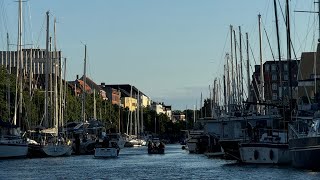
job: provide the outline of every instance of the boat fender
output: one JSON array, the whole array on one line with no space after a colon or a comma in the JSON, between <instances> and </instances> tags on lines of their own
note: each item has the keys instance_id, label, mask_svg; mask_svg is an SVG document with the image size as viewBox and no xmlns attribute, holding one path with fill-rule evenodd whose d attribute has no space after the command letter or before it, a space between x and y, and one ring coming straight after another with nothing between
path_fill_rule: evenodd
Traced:
<instances>
[{"instance_id":1,"label":"boat fender","mask_svg":"<svg viewBox=\"0 0 320 180\"><path fill-rule=\"evenodd\" d=\"M269 155L271 160L273 160L274 156L274 154L273 150L270 150L270 154Z\"/></svg>"},{"instance_id":2,"label":"boat fender","mask_svg":"<svg viewBox=\"0 0 320 180\"><path fill-rule=\"evenodd\" d=\"M259 156L259 153L256 149L254 152L254 159L257 160Z\"/></svg>"}]
</instances>

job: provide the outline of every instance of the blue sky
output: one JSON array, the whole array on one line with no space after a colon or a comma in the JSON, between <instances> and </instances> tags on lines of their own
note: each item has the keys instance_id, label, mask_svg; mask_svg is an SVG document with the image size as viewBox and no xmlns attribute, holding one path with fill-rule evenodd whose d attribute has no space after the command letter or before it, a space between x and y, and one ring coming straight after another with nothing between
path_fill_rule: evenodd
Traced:
<instances>
[{"instance_id":1,"label":"blue sky","mask_svg":"<svg viewBox=\"0 0 320 180\"><path fill-rule=\"evenodd\" d=\"M276 53L276 41L273 6L273 0L248 0L244 1L234 0L225 1L221 0L85 0L30 0L24 3L24 44L33 44L45 49L45 12L49 9L51 16L51 22L53 22L53 17L57 17L57 35L58 47L68 59L68 80L75 79L77 74L83 75L83 68L84 48L82 42L88 45L88 62L87 75L97 83L103 82L107 84L120 83L132 84L156 101L162 101L176 109L183 109L187 106L191 108L200 101L200 93L208 97L209 85L213 83L215 77L221 77L223 72L224 58L225 53L229 51L230 44L229 25L231 24L237 28L241 25L243 33L249 32L250 40L255 56L256 62L258 62L258 24L257 15L261 13L264 27L268 34L274 53ZM292 38L299 57L301 51L310 51L316 47L312 40L318 36L317 19L314 14L294 13L293 10L314 10L313 0L291 0ZM12 0L1 0L0 5L0 48L5 50L6 44L5 34L8 30L12 42L16 42L17 28L17 3ZM278 8L279 13L282 48L282 56L285 57L285 27ZM272 60L271 52L264 35L264 59ZM284 0L279 0L284 9ZM255 63L251 56L251 64ZM51 36L54 30L51 28Z\"/></svg>"}]
</instances>

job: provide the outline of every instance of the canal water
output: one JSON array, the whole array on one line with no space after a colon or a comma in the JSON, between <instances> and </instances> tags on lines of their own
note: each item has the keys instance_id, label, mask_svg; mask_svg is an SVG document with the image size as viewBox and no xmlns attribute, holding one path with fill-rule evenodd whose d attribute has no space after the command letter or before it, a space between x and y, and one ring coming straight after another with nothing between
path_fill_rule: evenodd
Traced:
<instances>
[{"instance_id":1,"label":"canal water","mask_svg":"<svg viewBox=\"0 0 320 180\"><path fill-rule=\"evenodd\" d=\"M233 179L246 180L279 179L283 180L288 179L292 180L301 179L307 180L312 179L320 179L320 172L316 172L305 170L295 169L289 166L262 165L242 165L238 164L234 161L228 161L221 159L208 159L205 155L190 154L186 151L181 149L181 145L167 145L165 155L148 155L146 147L132 148L126 148L121 150L118 158L110 159L94 159L92 155L63 157L55 158L23 159L11 160L0 160L0 180L15 179L147 179L221 179L226 180Z\"/></svg>"}]
</instances>

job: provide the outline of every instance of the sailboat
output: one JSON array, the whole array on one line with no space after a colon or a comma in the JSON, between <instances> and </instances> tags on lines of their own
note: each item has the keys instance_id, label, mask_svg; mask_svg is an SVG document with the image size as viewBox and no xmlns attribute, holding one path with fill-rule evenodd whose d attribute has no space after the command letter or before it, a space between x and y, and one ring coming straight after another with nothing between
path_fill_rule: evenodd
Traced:
<instances>
[{"instance_id":1,"label":"sailboat","mask_svg":"<svg viewBox=\"0 0 320 180\"><path fill-rule=\"evenodd\" d=\"M54 66L54 91L53 89L54 95L54 110L53 127L47 129L37 130L32 134L34 139L29 141L29 148L31 156L50 157L66 156L70 156L72 152L71 141L67 139L63 133L59 131L58 100L57 78L58 74L57 74L60 70L58 70L58 61L59 60L55 59ZM45 74L45 108L44 117L45 123L44 121L45 126L48 125L49 119L48 115L49 113L48 109L49 99L49 82L48 84L49 78L49 73L51 73L49 62L49 32L49 10L46 14L47 18L47 29L46 52L46 58L45 65L46 69ZM56 56L56 49L55 54Z\"/></svg>"},{"instance_id":2,"label":"sailboat","mask_svg":"<svg viewBox=\"0 0 320 180\"><path fill-rule=\"evenodd\" d=\"M291 163L289 148L289 145L287 141L288 138L286 130L274 130L274 122L278 122L282 120L281 118L275 118L273 121L271 117L271 129L265 130L265 127L260 128L255 126L254 131L251 131L252 137L251 142L246 142L240 143L239 147L241 162L247 163L264 164L287 164ZM261 31L261 16L259 13L258 17L259 21L259 30L260 52L260 66L261 88L261 92L260 97L264 102L264 78L263 74L264 74L263 68L262 57L262 51L261 44L262 40ZM276 1L274 1L275 12L276 22L277 24L277 10ZM279 67L281 75L281 64ZM277 26L277 34L278 32L278 23ZM279 51L279 58L280 56L280 49ZM265 113L264 110L261 112ZM279 47L279 40L278 45Z\"/></svg>"},{"instance_id":3,"label":"sailboat","mask_svg":"<svg viewBox=\"0 0 320 180\"><path fill-rule=\"evenodd\" d=\"M291 154L292 161L292 165L297 168L312 169L320 169L320 113L319 108L315 109L315 110L311 109L304 111L298 111L295 121L289 124L291 135L289 138L289 147ZM314 70L316 71L316 68L319 67L320 51L320 41L318 40L317 49L314 56ZM314 75L314 83L313 85L315 89L314 93L320 93L317 90L317 84L319 79L318 77L318 73L313 71ZM318 15L320 18L320 3L318 3ZM301 64L303 63L303 59L301 59ZM318 106L318 102L316 102L317 108ZM320 22L319 25L320 28Z\"/></svg>"},{"instance_id":4,"label":"sailboat","mask_svg":"<svg viewBox=\"0 0 320 180\"><path fill-rule=\"evenodd\" d=\"M19 0L19 23L18 30L19 28L18 36L18 40L17 53L18 55L16 67L17 69L16 84L15 115L13 120L13 124L0 120L0 158L11 158L26 157L28 152L28 148L26 140L21 136L21 132L19 126L16 125L17 99L17 94L19 81L19 79L21 84L22 79L18 77L22 76L21 75L21 68L19 68L20 62L22 65L22 52L21 47L22 39L21 35L22 27L22 2L23 1Z\"/></svg>"},{"instance_id":5,"label":"sailboat","mask_svg":"<svg viewBox=\"0 0 320 180\"><path fill-rule=\"evenodd\" d=\"M96 112L94 112L94 119L89 121L87 120L86 115L86 111L85 107L86 103L86 86L87 88L86 79L87 81L86 73L87 49L87 45L85 45L84 69L84 73L82 78L83 82L82 91L82 122L78 123L78 124L74 129L74 143L73 147L75 154L94 154L95 150L95 147L99 140L98 138L99 136L102 132L104 128L103 124L99 121L96 120ZM94 105L94 109L96 109L95 106L95 102Z\"/></svg>"},{"instance_id":6,"label":"sailboat","mask_svg":"<svg viewBox=\"0 0 320 180\"><path fill-rule=\"evenodd\" d=\"M4 122L0 119L0 136L1 134L0 141L0 158L19 158L26 157L28 152L28 147L27 143L25 139L21 137L21 133L19 127L8 122Z\"/></svg>"}]
</instances>

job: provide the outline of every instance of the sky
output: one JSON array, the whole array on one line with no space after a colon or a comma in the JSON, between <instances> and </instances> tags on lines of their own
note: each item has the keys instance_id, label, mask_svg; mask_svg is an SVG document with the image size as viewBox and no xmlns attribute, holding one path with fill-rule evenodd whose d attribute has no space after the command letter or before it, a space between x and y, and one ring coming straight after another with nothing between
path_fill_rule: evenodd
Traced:
<instances>
[{"instance_id":1,"label":"sky","mask_svg":"<svg viewBox=\"0 0 320 180\"><path fill-rule=\"evenodd\" d=\"M230 33L229 26L233 25L239 38L238 26L241 26L242 33L248 32L250 44L254 52L250 53L251 73L255 64L259 63L258 13L262 15L262 26L266 31L271 45L270 49L265 32L263 36L263 60L273 60L271 48L277 57L273 0L228 0L104 0L28 0L23 3L23 17L24 21L23 36L24 44L32 44L36 47L45 48L45 17L46 11L50 10L50 35L53 36L53 19L57 18L57 47L67 59L67 80L74 80L77 75L83 75L84 44L87 44L88 55L87 60L87 76L98 84L102 82L109 84L132 84L155 101L163 102L176 110L190 109L200 106L200 97L202 92L204 98L209 97L209 85L212 85L215 78L222 78L225 54L230 51ZM318 37L318 18L313 13L298 13L294 10L315 10L313 0L291 0L291 17L292 41L298 58L303 51L313 51L315 47L315 41ZM17 42L18 11L18 3L14 0L0 0L0 49L6 50L6 33L9 32L11 43ZM285 27L280 8L278 7L281 48L281 56L286 58L285 33ZM284 10L284 0L277 0Z\"/></svg>"}]
</instances>

